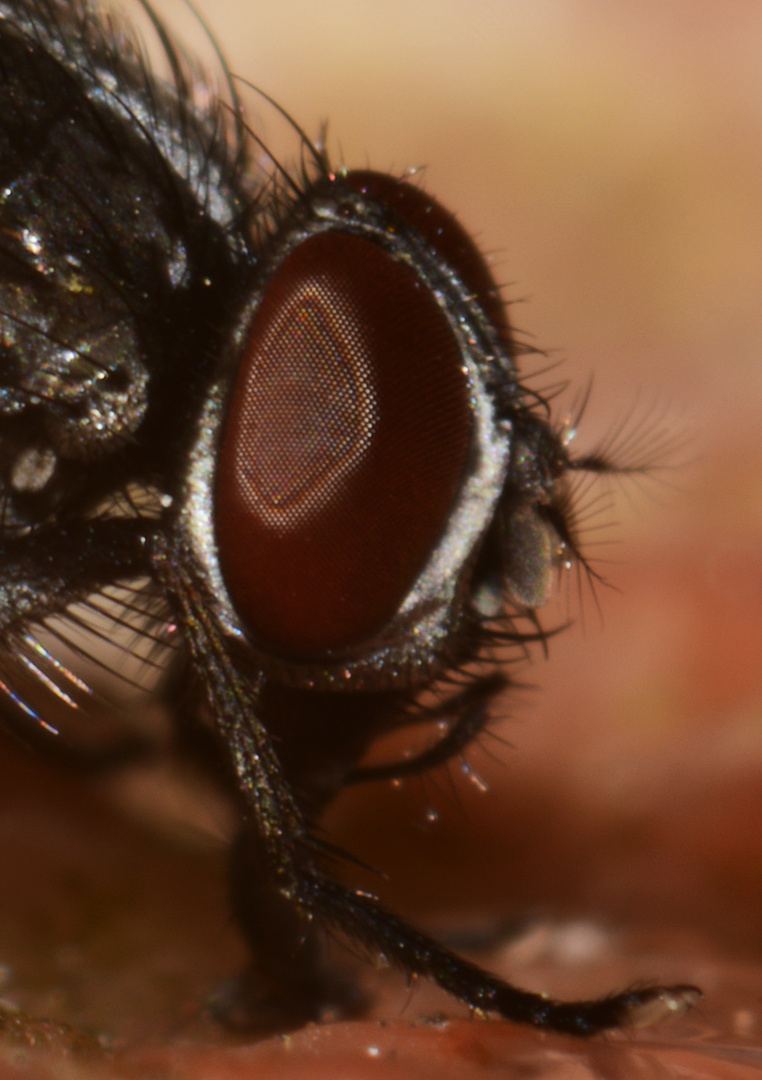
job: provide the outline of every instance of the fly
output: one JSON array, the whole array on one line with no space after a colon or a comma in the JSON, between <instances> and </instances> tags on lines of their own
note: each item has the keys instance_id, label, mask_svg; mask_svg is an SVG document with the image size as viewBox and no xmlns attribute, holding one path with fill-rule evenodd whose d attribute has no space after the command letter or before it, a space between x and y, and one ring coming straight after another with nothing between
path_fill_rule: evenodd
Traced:
<instances>
[{"instance_id":1,"label":"fly","mask_svg":"<svg viewBox=\"0 0 762 1080\"><path fill-rule=\"evenodd\" d=\"M42 643L51 618L64 638L76 628L78 604L96 608L115 585L128 593L119 621L155 642L171 630L178 646L163 692L174 704L179 729L211 728L211 764L226 774L240 813L240 832L231 852L234 913L252 951L252 964L220 1011L239 1028L285 1027L358 1009L357 994L333 974L322 953L325 929L413 975L426 976L476 1011L580 1036L686 1009L698 996L691 986L646 986L588 1002L563 1003L521 990L466 961L383 907L372 895L338 883L327 868L341 854L316 829L323 811L348 784L413 776L458 756L487 726L492 697L509 683L500 652L543 638L535 612L549 596L556 567L581 557L570 489L575 474L618 471L604 455L575 457L547 402L522 384L513 332L487 264L457 220L411 178L334 168L325 152L302 136L302 169L264 174L230 79L232 108L204 93L147 0L141 5L157 29L171 76L168 85L155 79L128 29L105 24L83 0L0 0L0 672L6 725L38 743L59 739L46 707L75 710L87 700L90 687ZM384 765L362 764L377 738L412 724L430 724L439 737L419 755Z\"/></svg>"}]
</instances>

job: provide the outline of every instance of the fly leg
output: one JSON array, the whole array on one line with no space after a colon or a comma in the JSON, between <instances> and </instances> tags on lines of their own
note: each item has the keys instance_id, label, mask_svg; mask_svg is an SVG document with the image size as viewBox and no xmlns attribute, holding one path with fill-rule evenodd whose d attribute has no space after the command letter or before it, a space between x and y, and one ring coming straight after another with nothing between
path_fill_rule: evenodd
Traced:
<instances>
[{"instance_id":1,"label":"fly leg","mask_svg":"<svg viewBox=\"0 0 762 1080\"><path fill-rule=\"evenodd\" d=\"M244 809L244 825L257 839L255 844L266 882L261 892L248 886L240 902L251 901L256 915L272 913L270 897L278 892L284 904L274 915L289 948L284 951L279 940L274 948L281 954L269 962L271 971L298 978L296 966L283 968L301 931L313 918L352 944L412 975L428 976L447 992L476 1011L544 1029L585 1036L610 1028L650 1024L691 1007L701 995L693 986L644 986L590 1001L562 1003L516 987L465 960L395 915L367 893L346 887L325 874L318 866L319 855L329 849L312 839L305 816L284 773L262 716L262 698L266 680L239 670L224 632L217 622L192 556L181 538L160 538L154 552L154 567L181 622L192 655L205 683L218 732L227 747ZM300 995L310 983L297 983Z\"/></svg>"}]
</instances>

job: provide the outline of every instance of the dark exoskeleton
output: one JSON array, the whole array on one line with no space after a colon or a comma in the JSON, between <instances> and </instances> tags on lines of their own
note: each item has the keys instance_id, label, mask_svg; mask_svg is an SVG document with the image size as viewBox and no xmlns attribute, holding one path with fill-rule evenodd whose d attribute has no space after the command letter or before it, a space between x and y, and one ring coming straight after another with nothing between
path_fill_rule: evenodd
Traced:
<instances>
[{"instance_id":1,"label":"dark exoskeleton","mask_svg":"<svg viewBox=\"0 0 762 1080\"><path fill-rule=\"evenodd\" d=\"M241 831L233 851L233 906L255 960L229 1003L229 1020L254 1028L293 1024L357 1002L324 965L320 939L324 927L413 974L425 975L476 1010L578 1035L676 1011L696 996L689 987L646 987L586 1003L563 1004L517 989L451 953L361 892L337 883L324 867L337 853L315 828L325 807L346 784L413 775L457 756L485 728L490 698L508 682L496 659L503 645L541 636L533 619L558 564L578 557L567 480L572 472L610 468L597 456L574 459L542 400L521 386L503 305L482 258L458 223L412 181L369 172L333 172L323 153L306 144L308 163L296 177L252 170L254 141L233 104L200 104L193 74L151 11L172 75L167 87L154 79L130 35L74 0L0 0L0 671L7 726L34 741L59 739L45 713L45 693L75 705L82 683L41 641L44 626L117 583L134 589L135 629L158 637L171 623L176 652L166 684L182 725L207 724L240 809ZM446 730L431 748L397 764L363 765L373 741L400 726L445 719ZM413 710L421 691L444 686L454 672L463 680L436 708Z\"/></svg>"}]
</instances>

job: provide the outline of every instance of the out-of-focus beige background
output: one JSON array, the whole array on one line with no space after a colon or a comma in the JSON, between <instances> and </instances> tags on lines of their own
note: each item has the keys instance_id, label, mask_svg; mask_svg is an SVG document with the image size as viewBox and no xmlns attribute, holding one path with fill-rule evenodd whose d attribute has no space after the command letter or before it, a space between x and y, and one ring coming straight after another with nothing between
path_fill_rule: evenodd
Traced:
<instances>
[{"instance_id":1,"label":"out-of-focus beige background","mask_svg":"<svg viewBox=\"0 0 762 1080\"><path fill-rule=\"evenodd\" d=\"M600 568L616 588L597 590L600 616L589 590L558 605L549 620L577 620L521 678L535 686L500 705L507 748L487 742L499 762L477 749L468 759L490 789L485 795L456 770L457 798L445 780L353 795L333 814L337 839L392 875L389 883L372 882L388 900L428 921L484 909L490 917L534 912L552 926L567 919L612 937L598 953L588 934L585 961L552 935L506 958L503 972L526 985L560 994L597 993L648 975L702 983L709 996L694 1022L701 1038L676 1051L667 1029L637 1051L661 1075L694 1075L698 1043L733 1041L736 1063L759 1068L762 913L762 98L762 7L754 0L536 0L279 0L205 0L203 9L235 72L248 77L280 102L313 137L329 121L328 145L337 161L395 171L426 165L426 187L457 213L487 252L512 306L512 321L555 359L574 389L595 380L580 439L582 447L612 433L634 407L635 419L655 415L686 437L674 468L649 485L624 485L615 507L590 525L610 522ZM332 1035L328 1030L297 1037L293 1075L346 1075L422 1075L426 1059L439 1079L527 1066L540 1075L544 1043L488 1025L453 1037L427 1030L409 1051L404 1023L383 1037L369 1025ZM172 913L156 917L159 979L176 978L177 991L140 990L140 975L109 974L95 1006L82 1007L74 1019L141 1033L140 1009L153 1003L149 1032L176 1030L154 1002L179 999L190 1016L197 991L175 958L192 935L181 920L170 950ZM192 867L174 890L214 944L227 930L222 874L196 899ZM592 1050L543 1059L548 1075L634 1075L632 1062L614 1038L605 1067ZM252 99L253 123L287 160L298 152L266 106ZM179 0L166 0L159 12L193 45L202 41ZM281 1042L235 1060L259 1069L288 1070ZM217 1059L189 1050L177 1075L226 1075ZM214 984L214 963L195 940L186 965ZM710 1054L702 1076L751 1075ZM123 1017L113 1020L118 978L131 988ZM369 1062L364 1046L372 1037L397 1055ZM157 1075L180 1050L144 1059ZM402 1019L420 1012L415 995Z\"/></svg>"}]
</instances>

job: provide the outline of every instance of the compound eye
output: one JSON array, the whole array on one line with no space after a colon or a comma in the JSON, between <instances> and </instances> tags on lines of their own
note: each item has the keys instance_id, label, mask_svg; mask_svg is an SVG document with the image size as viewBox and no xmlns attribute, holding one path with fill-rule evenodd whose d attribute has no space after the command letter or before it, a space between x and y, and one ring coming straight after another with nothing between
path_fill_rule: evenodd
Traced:
<instances>
[{"instance_id":1,"label":"compound eye","mask_svg":"<svg viewBox=\"0 0 762 1080\"><path fill-rule=\"evenodd\" d=\"M231 600L259 646L288 659L315 659L367 643L390 622L420 574L444 530L468 460L471 425L468 384L458 344L436 299L411 270L371 241L344 232L323 232L304 241L286 258L272 280L250 327L223 426L215 482L215 528L221 569Z\"/></svg>"},{"instance_id":2,"label":"compound eye","mask_svg":"<svg viewBox=\"0 0 762 1080\"><path fill-rule=\"evenodd\" d=\"M380 202L400 218L438 253L446 264L458 274L508 348L511 348L511 336L504 303L484 258L469 234L451 212L410 181L368 170L356 170L348 173L343 180L348 186Z\"/></svg>"}]
</instances>

